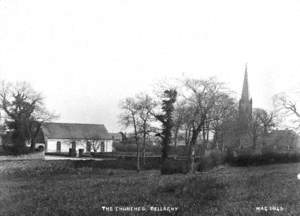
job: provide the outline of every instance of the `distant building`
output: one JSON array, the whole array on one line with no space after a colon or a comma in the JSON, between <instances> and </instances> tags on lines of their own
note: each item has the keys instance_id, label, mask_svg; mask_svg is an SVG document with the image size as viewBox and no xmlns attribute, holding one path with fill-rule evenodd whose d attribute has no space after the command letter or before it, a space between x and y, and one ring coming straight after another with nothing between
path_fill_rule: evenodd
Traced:
<instances>
[{"instance_id":1,"label":"distant building","mask_svg":"<svg viewBox=\"0 0 300 216\"><path fill-rule=\"evenodd\" d=\"M274 130L269 134L265 137L263 141L261 139L261 142L265 141L265 145L264 148L265 148L271 151L281 152L300 151L300 137L295 131L287 129L283 130Z\"/></svg>"},{"instance_id":2,"label":"distant building","mask_svg":"<svg viewBox=\"0 0 300 216\"><path fill-rule=\"evenodd\" d=\"M113 149L112 144L113 141L107 130L104 125L100 124L89 124L67 123L44 123L41 128L41 133L39 139L41 141L45 144L45 152L69 152L69 148L78 150L82 148L84 152L112 152Z\"/></svg>"},{"instance_id":3,"label":"distant building","mask_svg":"<svg viewBox=\"0 0 300 216\"><path fill-rule=\"evenodd\" d=\"M109 133L110 136L113 141L114 142L115 142L119 143L123 141L123 137L121 132L117 133Z\"/></svg>"}]
</instances>

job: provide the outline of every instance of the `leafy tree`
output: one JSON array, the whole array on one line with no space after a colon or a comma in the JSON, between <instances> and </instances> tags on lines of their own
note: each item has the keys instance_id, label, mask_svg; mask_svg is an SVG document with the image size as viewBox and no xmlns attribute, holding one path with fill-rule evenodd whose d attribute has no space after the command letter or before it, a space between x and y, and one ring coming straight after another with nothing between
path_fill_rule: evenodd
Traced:
<instances>
[{"instance_id":1,"label":"leafy tree","mask_svg":"<svg viewBox=\"0 0 300 216\"><path fill-rule=\"evenodd\" d=\"M161 108L163 113L161 114L155 114L156 119L162 124L162 129L161 133L158 133L157 136L161 137L162 143L162 153L161 157L163 162L168 158L169 146L171 141L172 135L172 129L174 125L173 117L174 109L174 104L176 101L177 95L177 91L174 89L169 89L164 91L163 96Z\"/></svg>"}]
</instances>

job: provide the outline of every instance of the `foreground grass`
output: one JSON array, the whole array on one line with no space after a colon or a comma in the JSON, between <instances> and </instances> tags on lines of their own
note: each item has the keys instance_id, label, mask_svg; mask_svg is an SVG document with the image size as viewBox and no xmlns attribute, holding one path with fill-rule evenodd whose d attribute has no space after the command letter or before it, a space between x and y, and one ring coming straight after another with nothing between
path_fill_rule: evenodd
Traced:
<instances>
[{"instance_id":1,"label":"foreground grass","mask_svg":"<svg viewBox=\"0 0 300 216\"><path fill-rule=\"evenodd\" d=\"M296 177L300 170L300 163L274 165L244 168L228 167L220 167L207 172L194 175L181 175L161 176L158 171L142 171L139 175L135 171L115 170L92 168L75 168L70 161L20 161L18 162L0 162L0 215L107 215L300 215L300 181ZM123 206L141 207L160 206L178 207L178 211L168 212L156 212L152 211L140 212L111 212L103 211L102 206L110 207ZM256 207L274 207L284 209L280 212L274 211L257 211Z\"/></svg>"}]
</instances>

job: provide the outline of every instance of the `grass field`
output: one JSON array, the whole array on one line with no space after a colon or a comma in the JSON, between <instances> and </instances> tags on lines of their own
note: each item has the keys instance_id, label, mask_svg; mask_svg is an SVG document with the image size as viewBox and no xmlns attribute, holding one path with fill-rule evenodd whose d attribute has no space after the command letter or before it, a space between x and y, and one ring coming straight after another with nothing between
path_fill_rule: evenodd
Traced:
<instances>
[{"instance_id":1,"label":"grass field","mask_svg":"<svg viewBox=\"0 0 300 216\"><path fill-rule=\"evenodd\" d=\"M209 171L192 175L179 175L161 176L159 172L154 170L144 171L138 174L134 171L101 169L97 168L74 168L71 161L20 161L16 162L0 162L0 215L61 215L65 216L72 215L82 216L87 215L300 215L300 180L297 180L297 173L300 173L300 163L281 164L256 167L219 167ZM117 211L117 207L145 207L139 211ZM178 211L157 211L162 209L150 209L151 206L158 207L177 207ZM266 209L256 209L264 206ZM275 206L277 210L271 210ZM101 208L105 206L105 211Z\"/></svg>"}]
</instances>

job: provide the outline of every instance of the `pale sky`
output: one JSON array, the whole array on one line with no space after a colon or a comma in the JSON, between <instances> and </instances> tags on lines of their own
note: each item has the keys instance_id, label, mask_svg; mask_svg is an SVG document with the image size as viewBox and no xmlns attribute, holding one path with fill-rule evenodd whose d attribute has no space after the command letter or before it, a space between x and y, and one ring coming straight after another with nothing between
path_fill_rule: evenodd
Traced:
<instances>
[{"instance_id":1,"label":"pale sky","mask_svg":"<svg viewBox=\"0 0 300 216\"><path fill-rule=\"evenodd\" d=\"M0 79L10 81L29 81L37 91L43 92L47 108L60 114L59 122L98 123L105 124L109 131L114 132L121 130L118 123L119 101L123 98L144 91L150 92L158 81L184 77L203 78L215 76L240 95L242 87L245 63L248 63L250 90L254 107L271 108L271 97L278 92L291 92L300 89L300 1L294 0L271 1L255 0L244 1L240 0L181 1L169 0L134 1L128 0L88 0L84 1L70 0L0 0Z\"/></svg>"}]
</instances>

